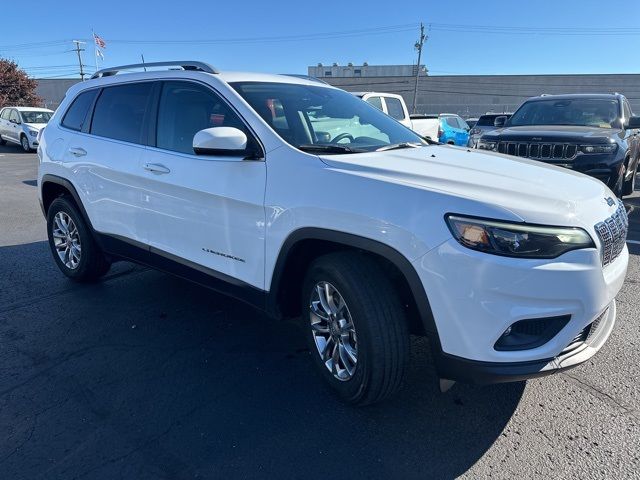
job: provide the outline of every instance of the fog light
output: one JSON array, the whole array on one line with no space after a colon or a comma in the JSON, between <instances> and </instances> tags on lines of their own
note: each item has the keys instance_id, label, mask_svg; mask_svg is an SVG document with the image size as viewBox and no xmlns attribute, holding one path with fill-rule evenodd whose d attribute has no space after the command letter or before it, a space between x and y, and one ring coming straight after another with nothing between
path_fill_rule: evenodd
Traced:
<instances>
[{"instance_id":1,"label":"fog light","mask_svg":"<svg viewBox=\"0 0 640 480\"><path fill-rule=\"evenodd\" d=\"M494 345L494 349L500 351L509 351L533 349L546 343L554 337L570 321L571 315L563 315L565 316L550 317L534 319L529 319L517 321L507 328Z\"/></svg>"}]
</instances>

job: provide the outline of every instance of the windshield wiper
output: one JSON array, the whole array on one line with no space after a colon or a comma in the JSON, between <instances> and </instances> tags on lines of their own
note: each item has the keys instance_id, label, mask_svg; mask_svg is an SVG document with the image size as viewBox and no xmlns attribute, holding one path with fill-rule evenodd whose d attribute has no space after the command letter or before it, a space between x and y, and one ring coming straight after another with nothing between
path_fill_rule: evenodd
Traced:
<instances>
[{"instance_id":1,"label":"windshield wiper","mask_svg":"<svg viewBox=\"0 0 640 480\"><path fill-rule=\"evenodd\" d=\"M417 142L402 142L400 143L392 144L380 147L375 150L376 151L380 152L381 151L385 151L398 149L411 148L418 148L422 146L424 146L423 145Z\"/></svg>"},{"instance_id":2,"label":"windshield wiper","mask_svg":"<svg viewBox=\"0 0 640 480\"><path fill-rule=\"evenodd\" d=\"M343 153L360 153L366 150L354 149L346 145L336 144L303 144L296 147L302 151L309 152L332 153L338 154Z\"/></svg>"}]
</instances>

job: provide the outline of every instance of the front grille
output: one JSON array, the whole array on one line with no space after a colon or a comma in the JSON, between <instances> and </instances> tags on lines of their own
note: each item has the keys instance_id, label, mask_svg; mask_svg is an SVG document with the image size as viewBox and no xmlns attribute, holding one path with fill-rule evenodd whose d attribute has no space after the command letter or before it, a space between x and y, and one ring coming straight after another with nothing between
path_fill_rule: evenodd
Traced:
<instances>
[{"instance_id":1,"label":"front grille","mask_svg":"<svg viewBox=\"0 0 640 480\"><path fill-rule=\"evenodd\" d=\"M609 312L609 308L606 308L595 320L585 327L576 335L562 352L562 354L568 353L582 346L586 342L587 342L596 334L601 323Z\"/></svg>"},{"instance_id":2,"label":"front grille","mask_svg":"<svg viewBox=\"0 0 640 480\"><path fill-rule=\"evenodd\" d=\"M510 155L535 159L551 161L556 160L560 161L573 160L577 153L577 145L564 143L541 143L519 142L509 142L501 141L497 145L498 152Z\"/></svg>"},{"instance_id":3,"label":"front grille","mask_svg":"<svg viewBox=\"0 0 640 480\"><path fill-rule=\"evenodd\" d=\"M613 262L620 254L624 248L626 240L629 224L626 210L622 202L618 200L618 207L613 215L602 222L595 225L595 229L602 245L602 263L605 266Z\"/></svg>"}]
</instances>

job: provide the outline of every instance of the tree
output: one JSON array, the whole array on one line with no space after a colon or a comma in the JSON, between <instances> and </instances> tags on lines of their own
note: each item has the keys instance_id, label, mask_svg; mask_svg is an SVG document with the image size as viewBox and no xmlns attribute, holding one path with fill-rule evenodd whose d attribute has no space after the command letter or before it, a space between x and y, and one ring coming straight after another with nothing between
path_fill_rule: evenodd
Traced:
<instances>
[{"instance_id":1,"label":"tree","mask_svg":"<svg viewBox=\"0 0 640 480\"><path fill-rule=\"evenodd\" d=\"M41 98L36 95L37 81L28 77L25 71L21 70L15 62L0 58L0 107L9 106L41 106L43 102Z\"/></svg>"}]
</instances>

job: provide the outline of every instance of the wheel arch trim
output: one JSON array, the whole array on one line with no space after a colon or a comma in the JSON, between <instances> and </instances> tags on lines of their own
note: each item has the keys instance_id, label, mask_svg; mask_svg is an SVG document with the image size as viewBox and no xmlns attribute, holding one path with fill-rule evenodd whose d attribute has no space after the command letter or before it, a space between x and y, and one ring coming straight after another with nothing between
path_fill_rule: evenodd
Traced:
<instances>
[{"instance_id":1,"label":"wheel arch trim","mask_svg":"<svg viewBox=\"0 0 640 480\"><path fill-rule=\"evenodd\" d=\"M283 275L292 249L299 243L306 240L325 241L357 249L366 252L372 253L385 258L399 270L406 280L417 307L419 316L426 332L439 346L439 338L437 328L426 292L415 269L409 260L396 249L382 242L358 235L324 228L304 227L291 232L281 246L275 265L270 284L267 309L269 313L276 315L278 311L277 303Z\"/></svg>"}]
</instances>

